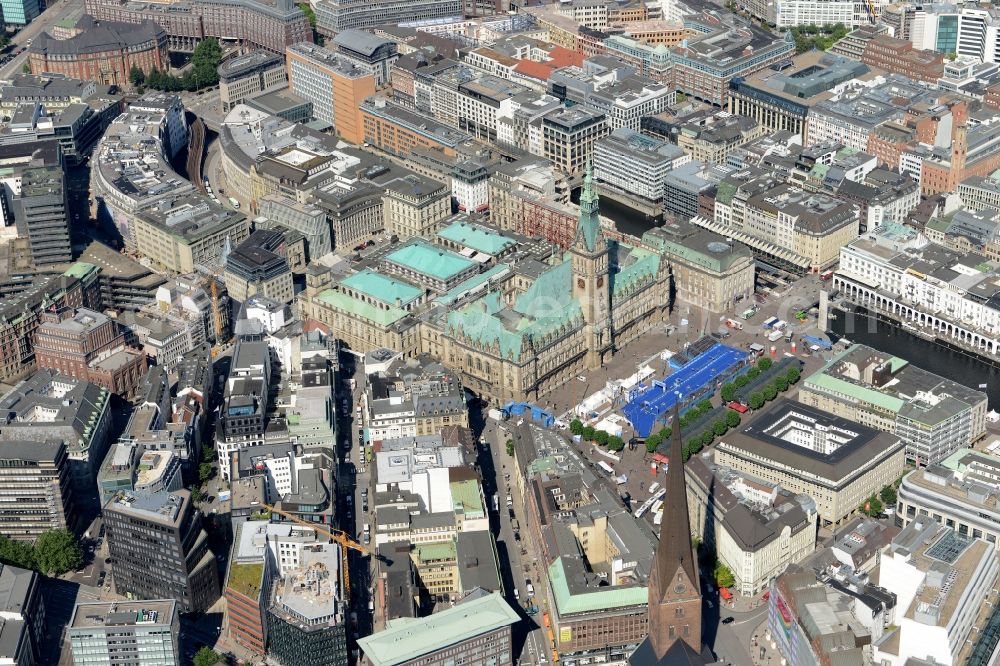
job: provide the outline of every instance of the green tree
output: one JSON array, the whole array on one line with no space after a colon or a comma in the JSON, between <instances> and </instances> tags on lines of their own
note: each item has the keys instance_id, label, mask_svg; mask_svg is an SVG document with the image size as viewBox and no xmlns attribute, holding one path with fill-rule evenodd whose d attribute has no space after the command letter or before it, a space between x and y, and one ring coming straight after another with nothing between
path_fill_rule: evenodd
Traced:
<instances>
[{"instance_id":1,"label":"green tree","mask_svg":"<svg viewBox=\"0 0 1000 666\"><path fill-rule=\"evenodd\" d=\"M200 463L198 469L199 477L199 481L203 483L209 480L213 475L214 471L213 466L209 463Z\"/></svg>"},{"instance_id":2,"label":"green tree","mask_svg":"<svg viewBox=\"0 0 1000 666\"><path fill-rule=\"evenodd\" d=\"M609 435L606 431L600 430L595 430L594 435L594 439L599 445L603 446L607 445L608 441Z\"/></svg>"},{"instance_id":3,"label":"green tree","mask_svg":"<svg viewBox=\"0 0 1000 666\"><path fill-rule=\"evenodd\" d=\"M707 412L711 411L712 407L711 401L707 399L702 399L704 400L699 401L697 405L698 409L701 414L707 413Z\"/></svg>"},{"instance_id":4,"label":"green tree","mask_svg":"<svg viewBox=\"0 0 1000 666\"><path fill-rule=\"evenodd\" d=\"M730 410L726 415L726 423L729 428L735 428L739 426L741 421L741 417L736 411Z\"/></svg>"},{"instance_id":5,"label":"green tree","mask_svg":"<svg viewBox=\"0 0 1000 666\"><path fill-rule=\"evenodd\" d=\"M785 376L779 375L773 382L776 389L780 392L785 392L789 387L789 382Z\"/></svg>"},{"instance_id":6,"label":"green tree","mask_svg":"<svg viewBox=\"0 0 1000 666\"><path fill-rule=\"evenodd\" d=\"M734 386L738 389L745 387L749 381L746 375L740 375L735 378L733 382Z\"/></svg>"},{"instance_id":7,"label":"green tree","mask_svg":"<svg viewBox=\"0 0 1000 666\"><path fill-rule=\"evenodd\" d=\"M886 505L891 506L895 506L897 499L897 494L895 489L890 485L883 488L880 493L880 498L884 503Z\"/></svg>"},{"instance_id":8,"label":"green tree","mask_svg":"<svg viewBox=\"0 0 1000 666\"><path fill-rule=\"evenodd\" d=\"M584 440L593 441L595 433L595 429L591 426L585 426L581 434Z\"/></svg>"},{"instance_id":9,"label":"green tree","mask_svg":"<svg viewBox=\"0 0 1000 666\"><path fill-rule=\"evenodd\" d=\"M624 447L624 442L622 438L616 435L612 435L608 437L607 446L609 450L614 452L621 451Z\"/></svg>"},{"instance_id":10,"label":"green tree","mask_svg":"<svg viewBox=\"0 0 1000 666\"><path fill-rule=\"evenodd\" d=\"M22 72L25 74L29 74L31 73L31 69L30 65L27 61L23 64L22 68Z\"/></svg>"},{"instance_id":11,"label":"green tree","mask_svg":"<svg viewBox=\"0 0 1000 666\"><path fill-rule=\"evenodd\" d=\"M716 566L714 572L714 578L716 583L719 588L728 588L735 585L735 577L731 570L723 563L719 562Z\"/></svg>"},{"instance_id":12,"label":"green tree","mask_svg":"<svg viewBox=\"0 0 1000 666\"><path fill-rule=\"evenodd\" d=\"M724 420L720 419L715 422L713 426L713 431L716 436L721 436L725 434L728 428Z\"/></svg>"},{"instance_id":13,"label":"green tree","mask_svg":"<svg viewBox=\"0 0 1000 666\"><path fill-rule=\"evenodd\" d=\"M133 64L130 70L129 77L130 82L135 86L141 86L145 80L145 75L143 71L137 65Z\"/></svg>"},{"instance_id":14,"label":"green tree","mask_svg":"<svg viewBox=\"0 0 1000 666\"><path fill-rule=\"evenodd\" d=\"M794 367L789 368L786 374L786 378L790 384L795 384L799 379L801 374L800 369L796 366L792 366Z\"/></svg>"},{"instance_id":15,"label":"green tree","mask_svg":"<svg viewBox=\"0 0 1000 666\"><path fill-rule=\"evenodd\" d=\"M722 386L720 391L721 397L724 402L730 402L734 399L735 395L735 386L731 383L727 383Z\"/></svg>"},{"instance_id":16,"label":"green tree","mask_svg":"<svg viewBox=\"0 0 1000 666\"><path fill-rule=\"evenodd\" d=\"M221 661L225 662L221 655L218 654L207 646L202 646L194 656L193 662L193 666L214 666Z\"/></svg>"},{"instance_id":17,"label":"green tree","mask_svg":"<svg viewBox=\"0 0 1000 666\"><path fill-rule=\"evenodd\" d=\"M68 571L80 568L84 563L83 554L76 536L67 530L51 530L40 534L35 543L35 557L39 570L46 575L60 575Z\"/></svg>"},{"instance_id":18,"label":"green tree","mask_svg":"<svg viewBox=\"0 0 1000 666\"><path fill-rule=\"evenodd\" d=\"M202 462L211 463L215 461L217 457L217 453L215 447L210 445L206 445L202 447L201 457L202 455Z\"/></svg>"},{"instance_id":19,"label":"green tree","mask_svg":"<svg viewBox=\"0 0 1000 666\"><path fill-rule=\"evenodd\" d=\"M646 438L645 442L645 446L648 453L652 453L656 451L662 440L659 434L653 434Z\"/></svg>"},{"instance_id":20,"label":"green tree","mask_svg":"<svg viewBox=\"0 0 1000 666\"><path fill-rule=\"evenodd\" d=\"M672 427L667 426L661 429L658 433L661 441L665 441L671 438L672 434Z\"/></svg>"},{"instance_id":21,"label":"green tree","mask_svg":"<svg viewBox=\"0 0 1000 666\"><path fill-rule=\"evenodd\" d=\"M584 426L582 422L578 419L573 419L570 424L570 430L573 435L579 435L582 433Z\"/></svg>"},{"instance_id":22,"label":"green tree","mask_svg":"<svg viewBox=\"0 0 1000 666\"><path fill-rule=\"evenodd\" d=\"M765 400L769 402L775 399L778 394L778 390L773 383L768 383L762 390Z\"/></svg>"},{"instance_id":23,"label":"green tree","mask_svg":"<svg viewBox=\"0 0 1000 666\"><path fill-rule=\"evenodd\" d=\"M707 430L701 434L701 442L703 447L708 446L714 441L714 434L712 430Z\"/></svg>"},{"instance_id":24,"label":"green tree","mask_svg":"<svg viewBox=\"0 0 1000 666\"><path fill-rule=\"evenodd\" d=\"M693 449L692 443L689 442L683 446L682 453L683 462L687 462L690 458L695 452Z\"/></svg>"},{"instance_id":25,"label":"green tree","mask_svg":"<svg viewBox=\"0 0 1000 666\"><path fill-rule=\"evenodd\" d=\"M508 439L505 443L505 448L508 456L514 456L514 443L512 439Z\"/></svg>"},{"instance_id":26,"label":"green tree","mask_svg":"<svg viewBox=\"0 0 1000 666\"><path fill-rule=\"evenodd\" d=\"M773 361L770 358L764 357L757 362L757 367L762 371L767 371L773 365Z\"/></svg>"},{"instance_id":27,"label":"green tree","mask_svg":"<svg viewBox=\"0 0 1000 666\"><path fill-rule=\"evenodd\" d=\"M196 502L200 502L204 500L207 496L199 487L195 487L190 490L191 496L192 501Z\"/></svg>"},{"instance_id":28,"label":"green tree","mask_svg":"<svg viewBox=\"0 0 1000 666\"><path fill-rule=\"evenodd\" d=\"M747 371L746 375L749 380L756 379L760 373L760 369L756 367L752 367Z\"/></svg>"},{"instance_id":29,"label":"green tree","mask_svg":"<svg viewBox=\"0 0 1000 666\"><path fill-rule=\"evenodd\" d=\"M764 405L765 399L762 393L758 391L750 393L749 400L749 406L753 409L758 409Z\"/></svg>"},{"instance_id":30,"label":"green tree","mask_svg":"<svg viewBox=\"0 0 1000 666\"><path fill-rule=\"evenodd\" d=\"M35 557L35 552L31 544L23 541L19 541L0 536L0 562L19 567L29 569L36 569L37 565Z\"/></svg>"},{"instance_id":31,"label":"green tree","mask_svg":"<svg viewBox=\"0 0 1000 666\"><path fill-rule=\"evenodd\" d=\"M861 507L860 506L861 512L871 517L877 517L882 513L883 509L882 502L873 494L866 502L866 504Z\"/></svg>"}]
</instances>

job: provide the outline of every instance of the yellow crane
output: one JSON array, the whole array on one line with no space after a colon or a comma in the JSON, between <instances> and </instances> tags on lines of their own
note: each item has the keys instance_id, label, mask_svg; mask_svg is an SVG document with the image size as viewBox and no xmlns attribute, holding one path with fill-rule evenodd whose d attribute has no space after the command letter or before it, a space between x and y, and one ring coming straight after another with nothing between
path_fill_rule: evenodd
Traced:
<instances>
[{"instance_id":1,"label":"yellow crane","mask_svg":"<svg viewBox=\"0 0 1000 666\"><path fill-rule=\"evenodd\" d=\"M347 551L351 549L365 555L372 554L369 550L349 537L346 532L334 529L328 530L320 526L302 519L295 515L263 502L261 505L269 511L280 515L295 523L309 528L320 534L328 537L341 546L342 568L344 581L345 599L349 604L350 594L350 587Z\"/></svg>"}]
</instances>

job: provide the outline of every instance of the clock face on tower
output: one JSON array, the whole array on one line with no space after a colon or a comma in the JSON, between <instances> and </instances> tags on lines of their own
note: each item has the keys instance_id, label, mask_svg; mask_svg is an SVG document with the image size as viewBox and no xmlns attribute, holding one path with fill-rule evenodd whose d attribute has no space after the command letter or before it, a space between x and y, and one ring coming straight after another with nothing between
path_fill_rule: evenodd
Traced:
<instances>
[{"instance_id":1,"label":"clock face on tower","mask_svg":"<svg viewBox=\"0 0 1000 666\"><path fill-rule=\"evenodd\" d=\"M686 586L682 583L678 583L675 587L674 589L675 593L679 594L683 594L686 590Z\"/></svg>"}]
</instances>

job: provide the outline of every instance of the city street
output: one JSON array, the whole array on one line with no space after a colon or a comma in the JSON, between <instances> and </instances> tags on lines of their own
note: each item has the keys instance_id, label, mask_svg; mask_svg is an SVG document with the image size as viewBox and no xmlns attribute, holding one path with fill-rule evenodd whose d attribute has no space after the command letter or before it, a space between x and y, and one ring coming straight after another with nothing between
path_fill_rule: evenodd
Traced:
<instances>
[{"instance_id":1,"label":"city street","mask_svg":"<svg viewBox=\"0 0 1000 666\"><path fill-rule=\"evenodd\" d=\"M484 490L488 502L492 507L491 492L497 495L499 508L493 520L501 573L508 603L519 611L524 619L515 629L515 652L521 647L519 664L545 664L551 661L551 649L541 624L542 613L546 607L546 580L538 570L534 553L526 548L527 531L515 535L510 510L506 505L507 495L512 498L514 517L522 531L526 527L526 512L520 494L513 485L515 471L512 458L506 454L505 443L508 437L503 431L511 426L508 422L502 426L491 420L486 420L482 440L488 451L480 450L480 461ZM535 616L528 616L524 606L537 605L540 610ZM530 578L536 595L529 595L526 583ZM531 567L524 563L531 562Z\"/></svg>"}]
</instances>

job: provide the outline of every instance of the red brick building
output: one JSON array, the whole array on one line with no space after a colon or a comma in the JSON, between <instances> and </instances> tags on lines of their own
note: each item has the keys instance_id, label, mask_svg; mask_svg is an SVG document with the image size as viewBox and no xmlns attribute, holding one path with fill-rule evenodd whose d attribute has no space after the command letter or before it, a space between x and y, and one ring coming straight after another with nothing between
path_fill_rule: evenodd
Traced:
<instances>
[{"instance_id":1,"label":"red brick building","mask_svg":"<svg viewBox=\"0 0 1000 666\"><path fill-rule=\"evenodd\" d=\"M267 591L270 587L265 565L261 563L232 563L225 591L226 607L229 635L233 641L248 648L258 655L265 655L265 645L263 611L267 604ZM264 523L247 522L245 526L259 525Z\"/></svg>"},{"instance_id":2,"label":"red brick building","mask_svg":"<svg viewBox=\"0 0 1000 666\"><path fill-rule=\"evenodd\" d=\"M867 43L862 54L862 62L870 66L906 76L916 80L928 83L935 83L943 76L944 64L944 54L922 49L915 49L910 42L885 36L880 36Z\"/></svg>"},{"instance_id":3,"label":"red brick building","mask_svg":"<svg viewBox=\"0 0 1000 666\"><path fill-rule=\"evenodd\" d=\"M132 395L147 370L146 353L127 344L125 336L118 323L104 314L85 308L51 308L41 314L35 341L35 354L38 367L51 369L72 377L88 381L115 393L126 396Z\"/></svg>"},{"instance_id":4,"label":"red brick building","mask_svg":"<svg viewBox=\"0 0 1000 666\"><path fill-rule=\"evenodd\" d=\"M128 86L130 70L135 66L147 74L154 69L165 71L169 66L167 33L159 25L148 20L136 24L99 21L85 14L77 24L80 33L68 39L57 40L44 31L37 37L29 50L29 62L32 74L56 73L80 80L90 80L107 85Z\"/></svg>"},{"instance_id":5,"label":"red brick building","mask_svg":"<svg viewBox=\"0 0 1000 666\"><path fill-rule=\"evenodd\" d=\"M282 54L287 46L304 41L313 42L313 35L309 20L298 6L290 0L278 0L273 3L250 0L199 0L195 2L167 2L137 3L124 0L86 0L85 6L88 13L101 19L134 23L150 20L164 27L174 48L184 50L193 49L200 40L209 37L243 42Z\"/></svg>"}]
</instances>

